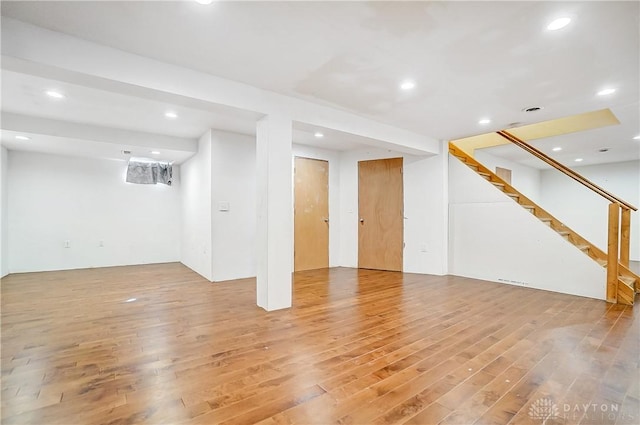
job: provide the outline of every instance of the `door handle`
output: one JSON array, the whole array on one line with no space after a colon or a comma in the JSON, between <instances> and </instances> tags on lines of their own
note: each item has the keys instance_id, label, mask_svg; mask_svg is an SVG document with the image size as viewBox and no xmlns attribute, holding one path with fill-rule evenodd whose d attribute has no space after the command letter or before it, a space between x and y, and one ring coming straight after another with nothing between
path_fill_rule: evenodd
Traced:
<instances>
[{"instance_id":1,"label":"door handle","mask_svg":"<svg viewBox=\"0 0 640 425\"><path fill-rule=\"evenodd\" d=\"M328 224L329 220L328 218L324 218L323 220L326 224L327 222Z\"/></svg>"},{"instance_id":2,"label":"door handle","mask_svg":"<svg viewBox=\"0 0 640 425\"><path fill-rule=\"evenodd\" d=\"M361 217L359 221L362 225L364 223L364 219L362 218Z\"/></svg>"}]
</instances>

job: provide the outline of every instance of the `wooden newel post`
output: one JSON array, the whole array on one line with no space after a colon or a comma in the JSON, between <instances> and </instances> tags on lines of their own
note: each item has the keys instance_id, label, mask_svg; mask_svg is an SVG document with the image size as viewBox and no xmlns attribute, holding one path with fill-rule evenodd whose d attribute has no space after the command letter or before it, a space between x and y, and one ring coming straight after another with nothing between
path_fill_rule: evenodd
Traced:
<instances>
[{"instance_id":1,"label":"wooden newel post","mask_svg":"<svg viewBox=\"0 0 640 425\"><path fill-rule=\"evenodd\" d=\"M627 208L623 208L621 213L620 234L620 263L624 266L628 268L629 267L630 249L630 232L631 210Z\"/></svg>"},{"instance_id":2,"label":"wooden newel post","mask_svg":"<svg viewBox=\"0 0 640 425\"><path fill-rule=\"evenodd\" d=\"M617 303L618 269L619 226L620 220L620 206L616 203L611 203L609 206L608 225L608 250L607 273L607 302Z\"/></svg>"}]
</instances>

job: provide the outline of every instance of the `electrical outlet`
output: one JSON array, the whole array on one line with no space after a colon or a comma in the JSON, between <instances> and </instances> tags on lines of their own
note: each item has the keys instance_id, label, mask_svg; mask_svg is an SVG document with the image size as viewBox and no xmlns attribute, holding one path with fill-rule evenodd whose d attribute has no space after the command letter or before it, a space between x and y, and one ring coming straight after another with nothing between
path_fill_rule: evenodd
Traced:
<instances>
[{"instance_id":1,"label":"electrical outlet","mask_svg":"<svg viewBox=\"0 0 640 425\"><path fill-rule=\"evenodd\" d=\"M65 240L63 243L64 248L70 248L70 242L69 240Z\"/></svg>"},{"instance_id":2,"label":"electrical outlet","mask_svg":"<svg viewBox=\"0 0 640 425\"><path fill-rule=\"evenodd\" d=\"M102 240L100 240L98 244L99 247L104 247L104 241Z\"/></svg>"}]
</instances>

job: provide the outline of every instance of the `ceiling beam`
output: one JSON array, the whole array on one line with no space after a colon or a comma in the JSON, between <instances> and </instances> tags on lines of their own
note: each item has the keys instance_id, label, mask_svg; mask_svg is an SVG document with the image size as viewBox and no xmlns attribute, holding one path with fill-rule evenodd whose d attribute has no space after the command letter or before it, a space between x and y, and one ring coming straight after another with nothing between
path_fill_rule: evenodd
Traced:
<instances>
[{"instance_id":1,"label":"ceiling beam","mask_svg":"<svg viewBox=\"0 0 640 425\"><path fill-rule=\"evenodd\" d=\"M224 106L255 114L286 114L296 121L340 131L378 142L379 147L423 155L438 154L440 150L440 142L430 137L361 117L353 113L286 96L200 72L133 54L25 23L10 18L2 17L2 68L9 69L118 92L126 90L128 94L180 104L179 101L198 102L203 108Z\"/></svg>"}]
</instances>

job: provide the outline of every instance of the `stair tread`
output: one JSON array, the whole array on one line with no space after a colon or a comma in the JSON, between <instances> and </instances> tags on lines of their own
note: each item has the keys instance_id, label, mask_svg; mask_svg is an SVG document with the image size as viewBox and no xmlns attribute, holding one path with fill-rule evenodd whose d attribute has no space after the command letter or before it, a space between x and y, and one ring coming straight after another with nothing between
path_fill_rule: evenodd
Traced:
<instances>
[{"instance_id":1,"label":"stair tread","mask_svg":"<svg viewBox=\"0 0 640 425\"><path fill-rule=\"evenodd\" d=\"M577 248L581 250L585 250L590 248L590 246L588 245L576 245Z\"/></svg>"},{"instance_id":2,"label":"stair tread","mask_svg":"<svg viewBox=\"0 0 640 425\"><path fill-rule=\"evenodd\" d=\"M519 194L511 193L506 193L508 197L509 196L515 198L519 198L520 196Z\"/></svg>"},{"instance_id":3,"label":"stair tread","mask_svg":"<svg viewBox=\"0 0 640 425\"><path fill-rule=\"evenodd\" d=\"M558 234L563 235L568 235L571 233L568 231L557 231Z\"/></svg>"},{"instance_id":4,"label":"stair tread","mask_svg":"<svg viewBox=\"0 0 640 425\"><path fill-rule=\"evenodd\" d=\"M632 287L633 287L634 283L635 283L635 279L632 277L623 276L619 276L619 280Z\"/></svg>"},{"instance_id":5,"label":"stair tread","mask_svg":"<svg viewBox=\"0 0 640 425\"><path fill-rule=\"evenodd\" d=\"M598 259L599 260L596 260L598 264L599 264L604 267L606 267L607 263L607 261L606 260L602 260Z\"/></svg>"},{"instance_id":6,"label":"stair tread","mask_svg":"<svg viewBox=\"0 0 640 425\"><path fill-rule=\"evenodd\" d=\"M540 221L546 222L550 222L553 220L550 218L543 217L538 219L542 220Z\"/></svg>"}]
</instances>

